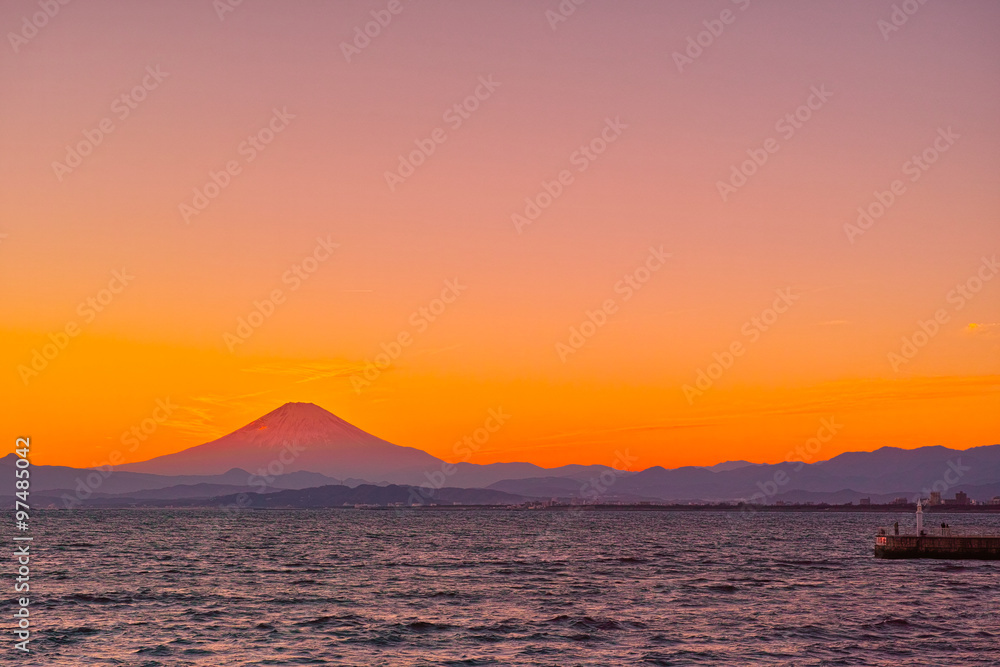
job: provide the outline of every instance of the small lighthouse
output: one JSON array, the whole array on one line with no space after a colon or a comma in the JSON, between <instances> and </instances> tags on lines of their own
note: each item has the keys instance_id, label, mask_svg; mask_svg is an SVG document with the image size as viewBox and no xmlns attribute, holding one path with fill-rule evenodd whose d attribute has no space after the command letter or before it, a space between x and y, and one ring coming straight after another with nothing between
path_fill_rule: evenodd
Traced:
<instances>
[{"instance_id":1,"label":"small lighthouse","mask_svg":"<svg viewBox=\"0 0 1000 667\"><path fill-rule=\"evenodd\" d=\"M916 505L916 535L910 534L900 535L898 529L893 531L881 527L875 537L874 554L876 558L916 558L1000 560L1000 532L991 533L979 530L966 534L945 529L947 524L942 524L942 531L933 530L930 535L924 532L922 499L918 497Z\"/></svg>"}]
</instances>

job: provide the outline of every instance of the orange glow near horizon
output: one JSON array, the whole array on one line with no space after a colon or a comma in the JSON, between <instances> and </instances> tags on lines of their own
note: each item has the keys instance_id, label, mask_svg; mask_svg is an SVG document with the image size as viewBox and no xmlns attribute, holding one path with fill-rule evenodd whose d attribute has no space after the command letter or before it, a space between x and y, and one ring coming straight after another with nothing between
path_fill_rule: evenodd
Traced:
<instances>
[{"instance_id":1,"label":"orange glow near horizon","mask_svg":"<svg viewBox=\"0 0 1000 667\"><path fill-rule=\"evenodd\" d=\"M573 463L611 464L620 451L635 458L634 468L784 460L831 418L841 426L814 459L885 446L967 448L1000 443L1000 285L998 255L1000 6L972 1L960 11L931 3L887 41L875 25L888 10L865 3L751 8L682 73L670 55L716 11L700 6L586 4L554 31L538 5L523 3L476 7L409 4L386 32L347 62L340 44L373 8L365 3L244 4L220 23L208 2L123 7L96 2L69 6L20 51L4 55L1 178L9 193L0 204L0 395L4 433L31 436L34 464L98 465L117 452L130 463L220 438L289 400L315 403L376 436L456 462L455 445L500 408L510 417L469 462L529 461L547 467ZM53 167L108 118L114 127L70 170ZM747 160L764 161L723 199L718 185ZM34 4L0 8L2 25L17 25ZM409 175L399 160L424 146L434 148ZM125 434L154 418L164 417L132 448ZM811 101L815 108L790 131L780 121ZM138 85L146 88L127 115L118 99ZM876 211L884 211L858 228L859 208ZM113 6L121 21L102 21Z\"/></svg>"}]
</instances>

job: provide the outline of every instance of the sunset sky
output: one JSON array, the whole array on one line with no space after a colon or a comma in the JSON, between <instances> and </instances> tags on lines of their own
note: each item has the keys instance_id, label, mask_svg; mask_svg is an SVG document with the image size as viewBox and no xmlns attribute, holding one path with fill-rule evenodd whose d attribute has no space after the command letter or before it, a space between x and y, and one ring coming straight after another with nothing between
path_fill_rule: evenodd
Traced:
<instances>
[{"instance_id":1,"label":"sunset sky","mask_svg":"<svg viewBox=\"0 0 1000 667\"><path fill-rule=\"evenodd\" d=\"M833 417L841 427L815 458L884 446L965 448L999 443L1000 409L1000 4L990 1L903 3L915 13L895 15L891 0L784 3L757 0L686 2L589 0L564 17L559 2L265 2L70 2L48 18L33 0L2 4L0 139L0 354L3 433L32 436L34 464L95 465L117 450L137 462L222 436L288 401L313 402L379 437L457 461L452 446L500 408L511 417L470 462L611 463L626 449L640 468L746 460L778 463ZM121 436L144 422L155 427L136 451L126 452Z\"/></svg>"}]
</instances>

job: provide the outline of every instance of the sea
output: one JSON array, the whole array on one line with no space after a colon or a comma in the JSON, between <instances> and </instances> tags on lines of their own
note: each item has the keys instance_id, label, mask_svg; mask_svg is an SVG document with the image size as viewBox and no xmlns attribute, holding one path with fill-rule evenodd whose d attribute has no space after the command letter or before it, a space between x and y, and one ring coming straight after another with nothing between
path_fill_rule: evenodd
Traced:
<instances>
[{"instance_id":1,"label":"sea","mask_svg":"<svg viewBox=\"0 0 1000 667\"><path fill-rule=\"evenodd\" d=\"M4 612L5 664L59 666L402 665L409 666L788 665L997 666L1000 662L1000 561L884 560L873 558L874 536L879 525L913 526L913 514L665 511L529 511L428 508L424 509L239 510L53 510L32 514L29 654L14 650L11 615ZM934 515L927 520L947 520L952 526L1000 527L1000 515Z\"/></svg>"}]
</instances>

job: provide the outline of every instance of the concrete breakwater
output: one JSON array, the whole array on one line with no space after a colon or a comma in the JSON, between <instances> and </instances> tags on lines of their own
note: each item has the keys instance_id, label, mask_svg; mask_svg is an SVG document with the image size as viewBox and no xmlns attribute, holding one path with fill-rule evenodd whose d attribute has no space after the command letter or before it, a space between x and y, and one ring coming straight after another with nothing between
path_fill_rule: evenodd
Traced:
<instances>
[{"instance_id":1,"label":"concrete breakwater","mask_svg":"<svg viewBox=\"0 0 1000 667\"><path fill-rule=\"evenodd\" d=\"M950 559L979 559L996 560L1000 559L1000 535L990 536L887 535L877 535L874 555L879 558L927 558Z\"/></svg>"}]
</instances>

